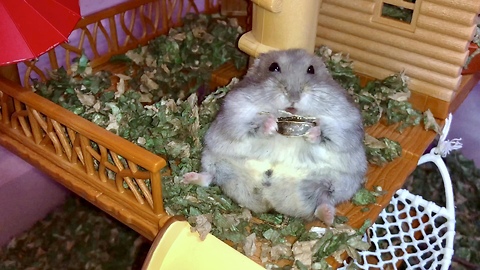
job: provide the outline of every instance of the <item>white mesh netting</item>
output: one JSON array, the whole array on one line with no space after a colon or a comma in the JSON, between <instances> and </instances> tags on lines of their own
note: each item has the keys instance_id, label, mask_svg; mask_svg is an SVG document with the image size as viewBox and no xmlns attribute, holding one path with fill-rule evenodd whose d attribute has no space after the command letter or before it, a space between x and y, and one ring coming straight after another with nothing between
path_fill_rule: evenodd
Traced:
<instances>
[{"instance_id":1,"label":"white mesh netting","mask_svg":"<svg viewBox=\"0 0 480 270\"><path fill-rule=\"evenodd\" d=\"M453 254L454 218L448 210L424 199L405 190L401 189L397 191L390 204L382 212L376 222L369 230L372 246L370 250L361 253L362 260L355 262L357 267L364 269L448 269Z\"/></svg>"},{"instance_id":2,"label":"white mesh netting","mask_svg":"<svg viewBox=\"0 0 480 270\"><path fill-rule=\"evenodd\" d=\"M446 140L452 119L450 114L446 121L437 146L420 158L418 165L428 162L433 162L441 173L445 189L446 207L441 207L434 203L426 200L403 189L398 190L387 207L382 211L377 220L369 229L367 233L371 246L370 250L361 252L361 259L352 263L354 268L367 269L440 269L444 270L449 269L454 251L453 244L455 233L455 214L453 192L450 175L442 157L447 155L450 151L460 149L462 145L459 138L451 141ZM339 269L350 269L347 264Z\"/></svg>"}]
</instances>

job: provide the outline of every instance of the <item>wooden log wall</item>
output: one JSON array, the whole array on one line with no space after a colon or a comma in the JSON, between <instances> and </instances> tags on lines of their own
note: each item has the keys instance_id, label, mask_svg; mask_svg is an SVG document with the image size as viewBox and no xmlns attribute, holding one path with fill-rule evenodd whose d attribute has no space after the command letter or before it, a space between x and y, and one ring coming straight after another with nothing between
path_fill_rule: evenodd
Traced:
<instances>
[{"instance_id":1,"label":"wooden log wall","mask_svg":"<svg viewBox=\"0 0 480 270\"><path fill-rule=\"evenodd\" d=\"M318 21L316 45L327 45L335 51L341 51L349 54L355 62L354 68L358 72L374 78L383 78L387 76L404 70L410 79L409 85L416 98L424 99L423 102L413 101L418 104L423 103L424 108L433 106L432 110L437 117L443 117L448 109L442 108L454 99L456 95L462 80L461 71L468 55L468 46L475 30L477 16L480 9L480 1L458 0L417 0L413 3L397 0L323 0L320 7ZM414 6L412 19L410 23L402 22L382 16L381 10L384 3L399 6ZM436 101L425 102L425 100L434 98Z\"/></svg>"}]
</instances>

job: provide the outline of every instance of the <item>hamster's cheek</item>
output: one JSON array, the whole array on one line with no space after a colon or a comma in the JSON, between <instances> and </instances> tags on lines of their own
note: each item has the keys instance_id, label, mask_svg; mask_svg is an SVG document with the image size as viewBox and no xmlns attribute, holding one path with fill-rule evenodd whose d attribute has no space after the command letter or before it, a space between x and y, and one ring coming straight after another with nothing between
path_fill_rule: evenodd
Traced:
<instances>
[{"instance_id":1,"label":"hamster's cheek","mask_svg":"<svg viewBox=\"0 0 480 270\"><path fill-rule=\"evenodd\" d=\"M301 98L300 101L295 104L295 108L297 109L297 114L300 115L308 117L317 117L316 109L317 109L318 104L314 102L314 98L311 94L307 93L303 93Z\"/></svg>"},{"instance_id":2,"label":"hamster's cheek","mask_svg":"<svg viewBox=\"0 0 480 270\"><path fill-rule=\"evenodd\" d=\"M282 94L271 98L271 103L274 107L276 111L280 110L284 110L291 105L286 97Z\"/></svg>"}]
</instances>

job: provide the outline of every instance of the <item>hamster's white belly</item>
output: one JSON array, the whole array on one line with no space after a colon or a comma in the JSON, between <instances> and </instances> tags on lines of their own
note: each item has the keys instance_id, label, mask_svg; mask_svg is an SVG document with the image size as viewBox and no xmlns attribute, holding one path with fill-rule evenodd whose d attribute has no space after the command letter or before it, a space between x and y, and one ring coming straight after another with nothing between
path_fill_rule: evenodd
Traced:
<instances>
[{"instance_id":1,"label":"hamster's white belly","mask_svg":"<svg viewBox=\"0 0 480 270\"><path fill-rule=\"evenodd\" d=\"M316 205L305 200L305 181L324 181L316 178L323 172L331 172L345 166L337 156L321 145L314 145L300 138L282 138L278 139L272 138L268 141L264 140L252 140L247 149L253 152L245 151L248 147L237 148L234 155L227 157L223 155L222 160L228 159L231 166L237 170L240 182L245 183L245 189L250 191L245 194L254 194L262 199L254 200L249 197L240 203L251 209L257 209L258 205L263 209L273 208L277 211L288 215L306 217L312 216ZM231 191L235 190L237 183L223 183L223 185L232 185ZM239 151L242 158L238 158ZM244 196L236 196L244 199Z\"/></svg>"},{"instance_id":2,"label":"hamster's white belly","mask_svg":"<svg viewBox=\"0 0 480 270\"><path fill-rule=\"evenodd\" d=\"M293 164L279 163L274 163L264 160L262 161L253 159L245 160L244 167L246 172L251 182L249 186L252 187L251 193L261 194L262 199L254 204L260 204L267 208L272 208L279 212L293 216L309 217L313 215L314 209L314 205L308 203L304 200L304 196L301 189L302 183L311 173L310 167L302 166L290 166Z\"/></svg>"},{"instance_id":3,"label":"hamster's white belly","mask_svg":"<svg viewBox=\"0 0 480 270\"><path fill-rule=\"evenodd\" d=\"M245 161L245 170L252 178L259 182L263 181L265 177L265 173L270 170L270 171L275 172L275 178L279 178L290 179L288 178L297 179L302 179L308 176L308 172L307 168L296 166L290 166L284 163L271 163L270 161L262 160L250 159Z\"/></svg>"}]
</instances>

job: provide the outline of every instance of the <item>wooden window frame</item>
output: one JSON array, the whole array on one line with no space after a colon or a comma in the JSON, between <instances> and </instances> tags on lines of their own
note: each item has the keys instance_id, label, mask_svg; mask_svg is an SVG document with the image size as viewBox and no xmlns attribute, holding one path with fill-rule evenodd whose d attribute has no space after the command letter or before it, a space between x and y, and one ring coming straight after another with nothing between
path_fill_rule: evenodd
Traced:
<instances>
[{"instance_id":1,"label":"wooden window frame","mask_svg":"<svg viewBox=\"0 0 480 270\"><path fill-rule=\"evenodd\" d=\"M416 28L417 19L419 15L422 0L417 0L413 3L403 0L376 0L376 2L372 21L378 23L413 32ZM411 22L403 22L395 19L382 16L382 9L384 4L388 4L409 9L413 11L412 16Z\"/></svg>"}]
</instances>

